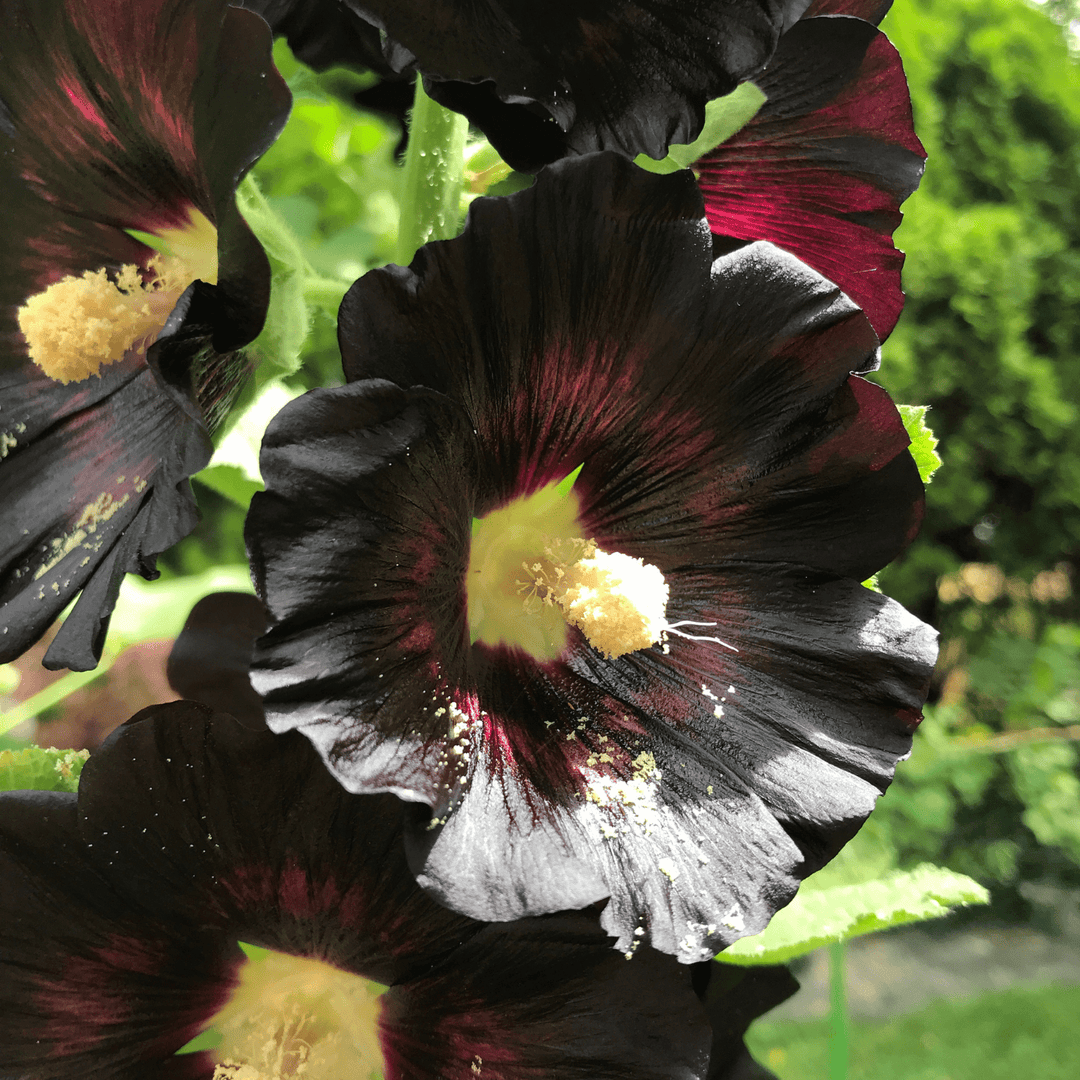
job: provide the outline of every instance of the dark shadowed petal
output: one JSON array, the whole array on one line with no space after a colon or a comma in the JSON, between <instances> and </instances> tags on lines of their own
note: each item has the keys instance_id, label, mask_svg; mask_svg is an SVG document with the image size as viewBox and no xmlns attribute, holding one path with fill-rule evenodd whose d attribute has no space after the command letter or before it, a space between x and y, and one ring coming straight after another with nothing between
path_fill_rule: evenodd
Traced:
<instances>
[{"instance_id":1,"label":"dark shadowed petal","mask_svg":"<svg viewBox=\"0 0 1080 1080\"><path fill-rule=\"evenodd\" d=\"M262 19L217 0L154 0L134 6L110 0L2 0L0 11L6 30L0 53L0 187L11 221L0 271L0 489L6 510L0 532L0 659L8 660L27 648L81 588L81 600L45 659L47 667L94 667L121 578L130 570L152 578L156 556L191 530L198 517L186 478L205 465L210 453L209 432L220 421L248 371L235 350L257 336L270 296L267 258L234 206L235 185L281 129L290 94L270 62L270 36ZM108 304L126 304L115 285L126 269L145 290L156 274L155 315L134 336L101 348L96 361L79 360L92 328L117 325ZM103 274L80 318L63 315L65 305L54 300L35 324L57 336L32 346L22 330L27 304L86 274ZM165 272L145 238L169 244L180 264Z\"/></svg>"},{"instance_id":2,"label":"dark shadowed petal","mask_svg":"<svg viewBox=\"0 0 1080 1080\"><path fill-rule=\"evenodd\" d=\"M898 605L851 582L802 584L802 575L750 574L742 567L730 577L702 571L700 593L692 581L671 579L672 592L695 618L718 624L714 632L739 651L734 654L709 642L676 641L667 656L657 648L605 663L588 647L574 650L563 671L533 675L534 684L555 684L567 710L586 721L546 728L547 742L563 749L564 768L577 782L575 796L541 812L526 762L470 729L467 792L438 830L417 827L410 838L420 881L442 900L463 911L486 910L503 916L554 902L560 886L538 873L538 854L551 849L597 872L612 896L602 922L627 950L639 936L688 962L710 955L745 934L757 933L794 893L799 880L818 869L852 836L890 780L896 761L907 753L935 655L933 634ZM499 717L507 728L542 723L520 707ZM510 809L510 824L494 825Z\"/></svg>"},{"instance_id":3,"label":"dark shadowed petal","mask_svg":"<svg viewBox=\"0 0 1080 1080\"><path fill-rule=\"evenodd\" d=\"M0 796L0 914L4 929L0 958L0 1071L5 1075L46 1080L144 1078L152 1074L174 1080L206 1076L212 1068L201 1054L173 1060L170 1055L192 1038L228 997L242 955L233 940L197 925L179 926L147 907L131 911L131 894L107 879L107 868L77 835L75 795L20 791Z\"/></svg>"},{"instance_id":4,"label":"dark shadowed petal","mask_svg":"<svg viewBox=\"0 0 1080 1080\"><path fill-rule=\"evenodd\" d=\"M123 364L95 383L112 384L73 392L42 377L23 382L4 400L18 408L23 393L42 389L42 398L54 400L93 397L93 391L104 390L105 396L47 428L0 464L0 500L5 508L0 534L5 567L0 586L2 601L0 654L5 660L17 655L40 636L63 607L83 589L83 594L45 658L70 660L75 667L92 667L103 644L107 621L125 571L137 568L145 552L147 569L153 569L151 554L164 548L145 544L146 532L158 522L166 529L166 547L193 529L198 517L185 478L206 464L212 449L205 428L191 420L144 364Z\"/></svg>"},{"instance_id":5,"label":"dark shadowed petal","mask_svg":"<svg viewBox=\"0 0 1080 1080\"><path fill-rule=\"evenodd\" d=\"M348 385L299 397L269 425L260 462L268 490L254 497L246 531L258 590L267 602L272 628L257 645L253 679L273 730L303 729L345 787L358 792L390 791L411 802L407 840L420 882L447 904L472 916L505 920L610 899L601 921L625 952L645 941L692 963L758 928L855 832L908 748L934 655L933 633L894 604L858 584L910 542L922 513L922 490L899 415L881 389L849 374L875 366L878 342L866 318L833 284L770 244L753 244L712 263L711 239L690 174L652 177L612 154L561 162L518 197L476 201L463 237L422 249L411 267L372 272L344 300L339 327ZM475 639L467 607L475 521L574 472L579 535L657 567L670 589L666 620L706 625L609 660L574 627L548 657Z\"/></svg>"},{"instance_id":6,"label":"dark shadowed petal","mask_svg":"<svg viewBox=\"0 0 1080 1080\"><path fill-rule=\"evenodd\" d=\"M387 993L382 1020L388 1049L388 1064L396 1076L468 1080L488 1076L501 1080L539 1080L554 1076L574 1079L705 1077L711 1031L692 989L688 971L673 979L674 960L645 949L630 963L610 949L610 940L584 915L559 915L487 927L430 972ZM562 992L537 1001L537 988L558 985Z\"/></svg>"},{"instance_id":7,"label":"dark shadowed petal","mask_svg":"<svg viewBox=\"0 0 1080 1080\"><path fill-rule=\"evenodd\" d=\"M349 6L385 30L392 42L385 47L398 69L412 64L424 74L428 92L449 107L459 109L482 127L505 159L518 168L534 168L565 154L610 149L634 156L642 151L662 159L669 144L691 142L701 130L705 101L731 91L737 82L758 72L769 59L781 30L801 14L808 0L711 0L691 6L663 0L605 0L586 9L568 3L530 4L517 0L485 0L477 4L454 0L426 0L405 4L383 0L347 0Z\"/></svg>"},{"instance_id":8,"label":"dark shadowed petal","mask_svg":"<svg viewBox=\"0 0 1080 1080\"><path fill-rule=\"evenodd\" d=\"M247 727L259 728L265 725L261 700L250 685L249 671L254 642L266 629L266 610L257 597L239 592L213 593L200 600L193 608L168 658L167 675L170 686L183 698L199 702L219 712L228 712Z\"/></svg>"},{"instance_id":9,"label":"dark shadowed petal","mask_svg":"<svg viewBox=\"0 0 1080 1080\"><path fill-rule=\"evenodd\" d=\"M910 99L900 58L885 36L868 23L852 18L818 18L801 21L784 35L767 70L753 81L769 98L754 118L737 134L696 163L711 228L718 236L743 240L768 240L790 251L835 282L865 310L880 337L888 336L904 304L899 278L904 255L893 247L892 234L901 220L899 206L918 185L926 156L913 130Z\"/></svg>"},{"instance_id":10,"label":"dark shadowed petal","mask_svg":"<svg viewBox=\"0 0 1080 1080\"><path fill-rule=\"evenodd\" d=\"M752 1058L746 1048L743 1038L751 1023L792 996L799 988L799 984L785 966L738 967L731 965L710 963L697 969L705 984L702 994L713 1030L713 1039L708 1080L776 1080L775 1076Z\"/></svg>"},{"instance_id":11,"label":"dark shadowed petal","mask_svg":"<svg viewBox=\"0 0 1080 1080\"><path fill-rule=\"evenodd\" d=\"M372 70L382 74L390 74L391 70L383 55L380 31L373 23L345 7L340 0L239 0L237 6L255 11L267 21L276 36L283 34L295 56L318 72L336 65L344 65Z\"/></svg>"},{"instance_id":12,"label":"dark shadowed petal","mask_svg":"<svg viewBox=\"0 0 1080 1080\"><path fill-rule=\"evenodd\" d=\"M400 846L400 804L391 797L350 797L328 776L305 739L244 730L230 718L184 702L148 709L119 730L87 764L76 800L34 794L0 796L0 912L14 929L0 959L0 1071L44 1077L210 1076L206 1055L169 1056L205 1026L235 985L240 962L236 939L309 958L388 984L379 1023L387 1080L427 1076L471 1080L478 1072L495 1080L536 1080L549 1076L705 1080L712 1034L686 968L644 949L631 965L613 952L594 915L576 913L489 928L441 908L416 887Z\"/></svg>"},{"instance_id":13,"label":"dark shadowed petal","mask_svg":"<svg viewBox=\"0 0 1080 1080\"><path fill-rule=\"evenodd\" d=\"M400 850L400 806L393 798L359 799L347 797L327 773L304 739L290 736L287 743L267 732L244 729L224 715L214 720L206 707L182 702L145 710L118 731L87 764L80 787L81 833L150 910L187 924L216 926L246 941L282 951L310 955L315 944L320 957L383 983L392 983L450 949L477 929L477 925L438 906L415 887Z\"/></svg>"}]
</instances>

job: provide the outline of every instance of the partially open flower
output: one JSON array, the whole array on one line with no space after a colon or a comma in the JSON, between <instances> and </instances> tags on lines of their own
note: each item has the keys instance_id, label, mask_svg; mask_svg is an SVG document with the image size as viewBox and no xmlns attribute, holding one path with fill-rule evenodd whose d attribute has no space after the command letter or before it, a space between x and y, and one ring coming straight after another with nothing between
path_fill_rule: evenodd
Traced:
<instances>
[{"instance_id":1,"label":"partially open flower","mask_svg":"<svg viewBox=\"0 0 1080 1080\"><path fill-rule=\"evenodd\" d=\"M863 15L877 22L889 4L872 0L819 0L802 19L783 35L766 71L752 80L768 99L745 127L693 165L705 198L706 215L720 247L729 249L738 241L768 240L792 252L838 285L862 307L882 340L892 331L904 303L899 279L904 255L893 246L892 235L901 220L899 206L919 185L926 154L914 132L909 91L899 54L873 23L846 15Z\"/></svg>"},{"instance_id":2,"label":"partially open flower","mask_svg":"<svg viewBox=\"0 0 1080 1080\"><path fill-rule=\"evenodd\" d=\"M612 950L593 913L572 913L487 926L447 911L416 887L401 845L401 804L389 796L351 797L331 778L305 739L250 730L197 704L180 702L148 709L118 730L84 768L78 795L26 792L0 794L0 912L5 932L0 964L0 1073L37 1080L141 1080L148 1077L211 1080L352 1080L537 1080L554 1077L620 1080L734 1080L747 1024L792 991L785 973L689 969L644 948L628 963ZM215 1047L175 1054L210 1025L221 1035Z\"/></svg>"},{"instance_id":3,"label":"partially open flower","mask_svg":"<svg viewBox=\"0 0 1080 1080\"><path fill-rule=\"evenodd\" d=\"M290 97L270 59L270 34L260 17L211 0L6 0L0 6L6 31L0 49L0 189L8 224L0 270L0 559L0 662L28 647L81 589L82 597L46 655L46 666L88 668L95 665L121 578L129 570L153 577L155 556L192 530L197 516L187 479L210 458L209 431L221 420L247 372L236 350L257 336L270 297L267 257L234 206L235 185L281 129Z\"/></svg>"},{"instance_id":4,"label":"partially open flower","mask_svg":"<svg viewBox=\"0 0 1080 1080\"><path fill-rule=\"evenodd\" d=\"M922 489L899 414L881 388L849 374L875 365L878 341L864 315L834 286L776 247L757 243L714 261L700 196L688 171L657 178L610 154L553 165L528 192L475 202L463 236L423 248L410 269L391 267L364 276L344 299L339 330L349 386L313 391L289 404L268 427L260 462L268 491L255 495L246 528L254 572L272 624L256 647L253 677L272 730L303 729L347 789L392 792L416 804L408 839L420 882L446 903L475 917L506 919L609 900L602 921L627 953L644 941L693 962L760 928L856 830L909 748L935 653L933 631L861 583L911 541L922 515Z\"/></svg>"}]
</instances>

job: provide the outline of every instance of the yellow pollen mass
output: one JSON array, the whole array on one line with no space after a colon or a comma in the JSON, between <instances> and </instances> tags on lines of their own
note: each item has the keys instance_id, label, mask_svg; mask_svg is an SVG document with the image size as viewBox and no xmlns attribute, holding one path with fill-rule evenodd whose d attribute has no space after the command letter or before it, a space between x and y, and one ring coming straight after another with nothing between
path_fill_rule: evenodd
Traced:
<instances>
[{"instance_id":1,"label":"yellow pollen mass","mask_svg":"<svg viewBox=\"0 0 1080 1080\"><path fill-rule=\"evenodd\" d=\"M158 241L164 252L150 258L145 271L129 263L112 275L104 268L67 276L27 299L17 312L19 327L27 343L29 358L49 377L67 385L99 374L102 368L123 358L130 348L142 353L154 341L182 293L195 278L217 283L217 230L201 212L191 209L187 228L164 230Z\"/></svg>"},{"instance_id":2,"label":"yellow pollen mass","mask_svg":"<svg viewBox=\"0 0 1080 1080\"><path fill-rule=\"evenodd\" d=\"M625 554L605 552L590 541L583 557L569 565L557 567L561 572L559 585L552 593L553 598L563 611L567 622L578 627L593 647L610 659L649 647L658 641L667 625L665 617L669 588L659 568Z\"/></svg>"},{"instance_id":3,"label":"yellow pollen mass","mask_svg":"<svg viewBox=\"0 0 1080 1080\"><path fill-rule=\"evenodd\" d=\"M253 950L257 955L242 966L238 988L210 1023L222 1036L220 1044L212 1051L216 1064L213 1080L287 1080L298 1076L308 1080L382 1080L385 1064L378 1036L378 1019L385 987L317 960L262 950Z\"/></svg>"},{"instance_id":4,"label":"yellow pollen mass","mask_svg":"<svg viewBox=\"0 0 1080 1080\"><path fill-rule=\"evenodd\" d=\"M583 538L577 516L579 505L575 493L560 494L556 483L475 521L466 587L470 640L492 646L507 645L521 649L540 661L555 660L566 647L566 626L576 626L594 648L610 659L654 645L668 627L665 617L669 588L659 568L625 554L601 550L594 541Z\"/></svg>"}]
</instances>

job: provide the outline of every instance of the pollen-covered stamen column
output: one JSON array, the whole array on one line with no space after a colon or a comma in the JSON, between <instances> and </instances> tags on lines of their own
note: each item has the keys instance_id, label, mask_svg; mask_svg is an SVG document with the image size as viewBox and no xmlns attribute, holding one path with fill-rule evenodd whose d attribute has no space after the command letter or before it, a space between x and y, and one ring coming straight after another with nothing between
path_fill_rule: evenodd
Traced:
<instances>
[{"instance_id":1,"label":"pollen-covered stamen column","mask_svg":"<svg viewBox=\"0 0 1080 1080\"><path fill-rule=\"evenodd\" d=\"M196 278L214 286L218 279L217 229L198 209L190 206L188 227L162 230L152 239L160 246L160 253L149 258L144 268L130 263L114 271L104 267L77 275L67 275L25 301L17 313L19 328L26 340L29 358L49 377L65 384L97 376L103 367L122 359L129 349L144 354L160 332L182 293Z\"/></svg>"}]
</instances>

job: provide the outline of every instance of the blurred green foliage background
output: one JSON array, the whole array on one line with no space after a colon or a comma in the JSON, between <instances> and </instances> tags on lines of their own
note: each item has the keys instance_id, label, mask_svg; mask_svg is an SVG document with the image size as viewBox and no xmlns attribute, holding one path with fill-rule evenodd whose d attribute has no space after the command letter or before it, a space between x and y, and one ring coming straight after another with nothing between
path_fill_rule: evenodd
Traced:
<instances>
[{"instance_id":1,"label":"blurred green foliage background","mask_svg":"<svg viewBox=\"0 0 1080 1080\"><path fill-rule=\"evenodd\" d=\"M1054 924L1054 904L1039 904L1047 884L1056 900L1080 887L1080 727L1080 631L1076 581L1080 542L1080 66L1069 54L1069 30L1048 16L1068 20L1067 0L1050 12L1013 0L899 0L882 25L905 59L918 133L930 155L922 187L908 203L897 241L908 253L904 276L908 299L900 324L885 346L879 380L901 401L925 403L945 463L927 489L927 521L915 547L880 576L883 589L942 630L943 647L927 717L913 754L872 820L879 842L892 846L902 866L927 858L970 874L992 889L991 916Z\"/></svg>"}]
</instances>

